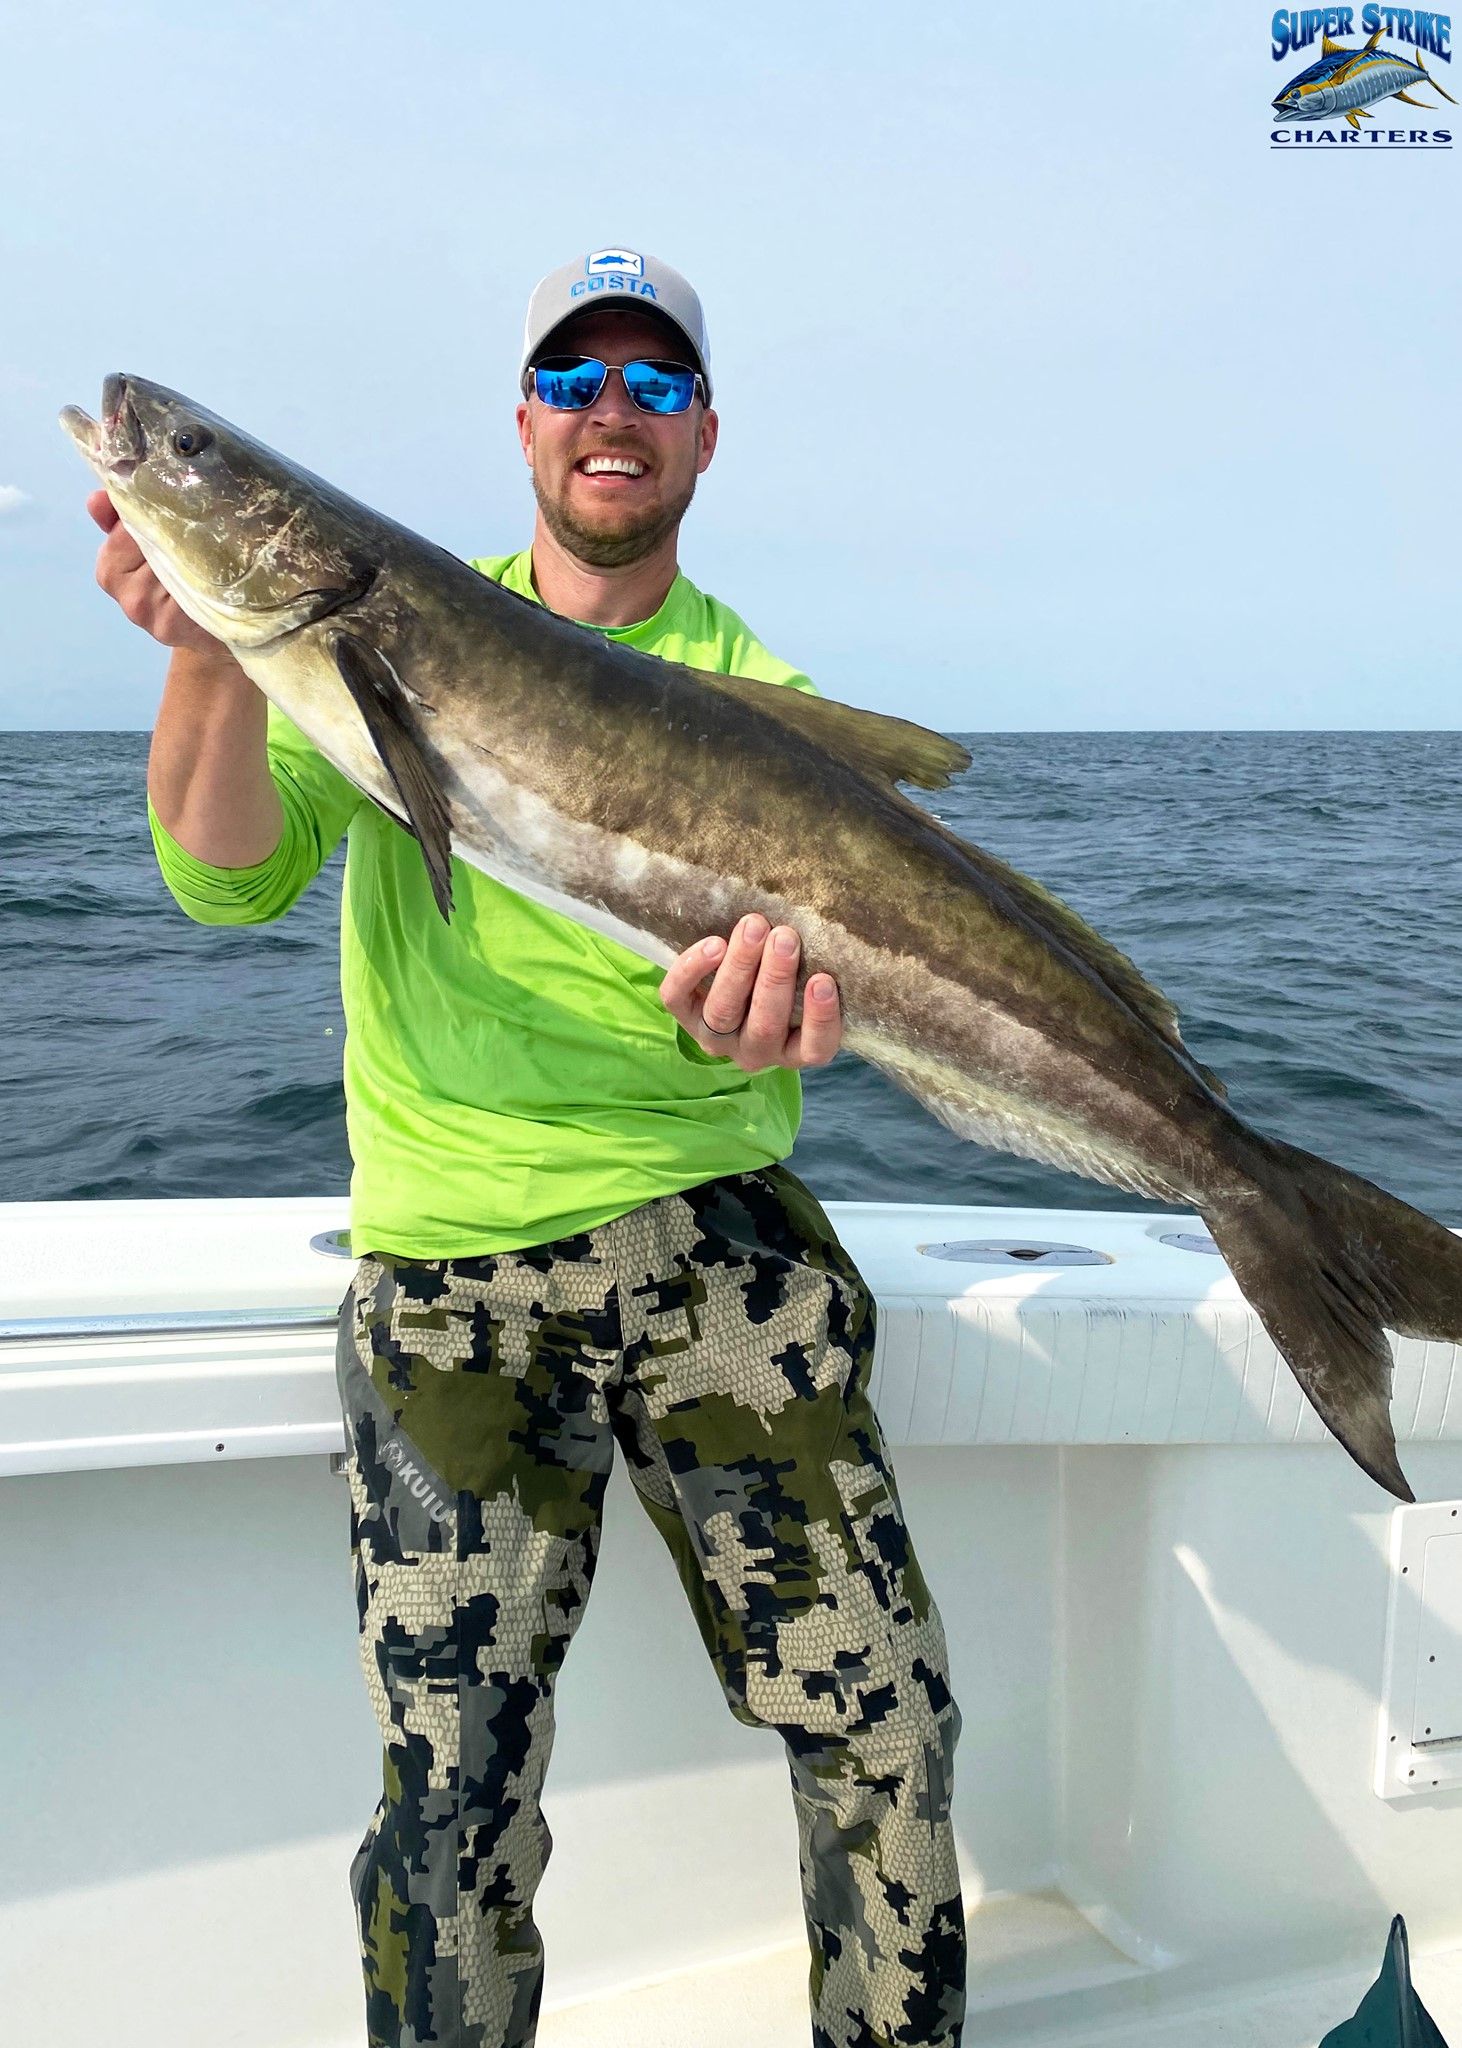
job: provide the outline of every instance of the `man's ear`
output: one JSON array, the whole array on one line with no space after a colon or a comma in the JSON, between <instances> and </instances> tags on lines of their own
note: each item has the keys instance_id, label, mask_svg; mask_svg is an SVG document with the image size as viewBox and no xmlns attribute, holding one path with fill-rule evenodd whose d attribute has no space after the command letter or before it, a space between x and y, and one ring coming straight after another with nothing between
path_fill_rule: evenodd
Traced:
<instances>
[{"instance_id":1,"label":"man's ear","mask_svg":"<svg viewBox=\"0 0 1462 2048\"><path fill-rule=\"evenodd\" d=\"M703 474L711 462L718 441L719 421L718 415L711 407L705 407L699 429L699 444L696 471L697 475Z\"/></svg>"},{"instance_id":2,"label":"man's ear","mask_svg":"<svg viewBox=\"0 0 1462 2048\"><path fill-rule=\"evenodd\" d=\"M525 460L529 468L533 468L533 440L531 410L526 401L520 401L515 412L516 425Z\"/></svg>"}]
</instances>

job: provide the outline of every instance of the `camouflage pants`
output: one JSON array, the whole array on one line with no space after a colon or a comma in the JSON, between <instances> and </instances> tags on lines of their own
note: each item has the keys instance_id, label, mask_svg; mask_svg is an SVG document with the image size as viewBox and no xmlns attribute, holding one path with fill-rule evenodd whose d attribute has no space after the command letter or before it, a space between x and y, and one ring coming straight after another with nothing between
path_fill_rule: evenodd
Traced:
<instances>
[{"instance_id":1,"label":"camouflage pants","mask_svg":"<svg viewBox=\"0 0 1462 2048\"><path fill-rule=\"evenodd\" d=\"M790 1172L771 1167L661 1198L584 1234L515 1253L429 1263L364 1255L342 1308L338 1376L346 1425L362 1667L384 1743L384 1792L351 1867L373 2048L532 2048L542 1990L543 1950L531 1907L551 1844L538 1802L552 1740L553 1686L590 1591L615 1440L643 1506L668 1546L733 1715L784 1738L799 1829L815 2048L957 2048L963 2015L964 1927L948 1801L960 1715L949 1690L944 1632L908 1538L890 1460L866 1392L874 1334L874 1305L821 1208Z\"/></svg>"}]
</instances>

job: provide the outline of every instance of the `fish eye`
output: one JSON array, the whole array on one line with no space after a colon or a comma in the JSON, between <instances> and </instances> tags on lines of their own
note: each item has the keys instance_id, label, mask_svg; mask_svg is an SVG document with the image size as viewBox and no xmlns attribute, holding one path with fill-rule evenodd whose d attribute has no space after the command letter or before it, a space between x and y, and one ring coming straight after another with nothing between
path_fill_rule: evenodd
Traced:
<instances>
[{"instance_id":1,"label":"fish eye","mask_svg":"<svg viewBox=\"0 0 1462 2048\"><path fill-rule=\"evenodd\" d=\"M200 453L210 445L214 437L205 427L197 426L178 430L171 437L172 448L180 455L187 457Z\"/></svg>"}]
</instances>

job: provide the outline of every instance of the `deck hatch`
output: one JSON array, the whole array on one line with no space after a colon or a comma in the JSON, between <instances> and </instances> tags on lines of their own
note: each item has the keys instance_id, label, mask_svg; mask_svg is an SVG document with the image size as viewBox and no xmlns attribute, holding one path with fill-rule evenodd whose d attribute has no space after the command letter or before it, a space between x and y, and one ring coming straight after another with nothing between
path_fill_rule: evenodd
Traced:
<instances>
[{"instance_id":1,"label":"deck hatch","mask_svg":"<svg viewBox=\"0 0 1462 2048\"><path fill-rule=\"evenodd\" d=\"M1013 1239L1009 1240L961 1240L919 1244L917 1250L923 1255L951 1262L1001 1265L1062 1266L1087 1266L1113 1264L1111 1256L1084 1246L1031 1240Z\"/></svg>"}]
</instances>

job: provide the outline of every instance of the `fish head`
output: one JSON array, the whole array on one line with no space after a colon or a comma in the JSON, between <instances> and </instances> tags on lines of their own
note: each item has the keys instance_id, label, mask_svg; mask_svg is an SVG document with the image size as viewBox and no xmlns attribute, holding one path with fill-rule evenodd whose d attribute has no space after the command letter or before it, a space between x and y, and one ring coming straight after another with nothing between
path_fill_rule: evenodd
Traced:
<instances>
[{"instance_id":1,"label":"fish head","mask_svg":"<svg viewBox=\"0 0 1462 2048\"><path fill-rule=\"evenodd\" d=\"M99 421L73 405L63 409L60 422L89 462L154 573L191 619L225 644L240 650L262 648L364 594L376 571L361 520L370 516L323 482L182 395L139 378L114 373L105 380Z\"/></svg>"},{"instance_id":2,"label":"fish head","mask_svg":"<svg viewBox=\"0 0 1462 2048\"><path fill-rule=\"evenodd\" d=\"M1336 95L1334 86L1305 86L1297 81L1289 84L1274 102L1274 120L1279 121L1323 121L1335 112Z\"/></svg>"}]
</instances>

